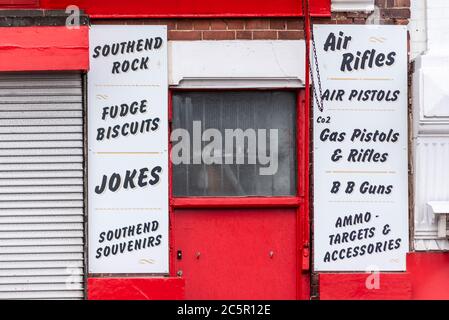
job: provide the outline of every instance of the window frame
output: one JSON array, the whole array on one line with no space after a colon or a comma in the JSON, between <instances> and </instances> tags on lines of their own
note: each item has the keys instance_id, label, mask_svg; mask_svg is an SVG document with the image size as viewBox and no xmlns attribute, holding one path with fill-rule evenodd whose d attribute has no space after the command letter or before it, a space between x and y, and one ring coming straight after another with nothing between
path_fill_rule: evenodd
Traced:
<instances>
[{"instance_id":1,"label":"window frame","mask_svg":"<svg viewBox=\"0 0 449 320\"><path fill-rule=\"evenodd\" d=\"M235 208L234 199L239 203L243 197L244 201L240 204L244 206L248 202L250 202L249 207L253 208L259 202L261 202L260 207L265 207L270 206L270 203L273 202L272 198L283 198L289 200L296 199L299 193L298 175L296 176L296 193L291 195L243 195L239 196L233 195L214 196L204 195L183 195L177 196L172 194L177 204L178 203L184 203L183 207L188 207L192 199L205 198L212 202L219 201L218 206L222 202L221 208L226 207L226 205L231 199L231 204L228 208ZM191 88L187 89L183 88L183 89L172 90L171 99L175 93L183 92L200 93L204 92L205 93L246 92L250 92L254 93L261 92L287 92L295 94L296 101L295 112L296 121L294 124L296 127L295 137L298 137L298 120L299 104L298 102L300 98L297 89L273 88L268 89L248 88L241 89L229 88L224 89L220 88L196 89ZM172 121L172 101L170 101L171 107L171 111L169 123L171 132L173 124ZM298 154L296 150L296 157L294 157L298 166ZM296 149L298 148L297 138L295 142ZM288 203L285 200L280 203ZM291 206L295 206L295 201ZM265 200L269 197L269 201ZM298 173L297 166L296 167L297 173ZM172 177L170 181L174 178Z\"/></svg>"},{"instance_id":2,"label":"window frame","mask_svg":"<svg viewBox=\"0 0 449 320\"><path fill-rule=\"evenodd\" d=\"M296 112L296 140L297 182L296 195L290 196L221 196L217 197L199 196L174 196L172 183L173 173L173 165L170 157L169 170L169 192L170 204L177 208L236 208L275 207L296 207L303 203L308 187L308 168L307 168L309 148L308 144L309 138L309 123L305 120L309 112L305 110L305 99L304 90L287 88L265 88L256 90L271 91L286 91L295 92L297 97ZM169 91L169 137L172 130L173 101L172 100L173 94L177 92L199 92L222 91L254 91L254 88L242 89L229 88L223 89L197 89L171 88ZM169 152L171 157L172 144L169 140Z\"/></svg>"},{"instance_id":3,"label":"window frame","mask_svg":"<svg viewBox=\"0 0 449 320\"><path fill-rule=\"evenodd\" d=\"M168 108L169 134L169 208L170 234L170 276L176 276L174 262L176 253L174 247L175 243L173 233L173 227L175 219L175 210L184 209L227 209L232 208L236 209L278 208L295 209L297 218L297 238L298 272L308 272L310 268L309 263L309 240L310 236L309 215L309 183L310 167L309 163L310 141L310 112L306 103L306 90L302 88L269 88L257 89L251 88L215 88L211 89L197 88L169 88L168 97L169 104ZM296 107L296 160L297 182L296 195L292 196L247 196L199 197L195 196L187 197L174 197L173 192L173 165L171 159L172 144L170 140L170 136L172 129L172 120L173 110L172 97L176 92L237 91L254 91L254 90L277 91L290 91L296 93L297 100ZM302 284L298 282L298 298L306 294ZM302 281L300 276L297 281Z\"/></svg>"}]
</instances>

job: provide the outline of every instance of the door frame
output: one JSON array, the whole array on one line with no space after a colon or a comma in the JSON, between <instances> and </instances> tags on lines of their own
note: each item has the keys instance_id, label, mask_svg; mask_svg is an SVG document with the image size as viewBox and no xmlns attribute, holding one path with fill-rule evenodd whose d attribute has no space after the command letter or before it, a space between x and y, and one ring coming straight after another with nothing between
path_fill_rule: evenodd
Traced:
<instances>
[{"instance_id":1,"label":"door frame","mask_svg":"<svg viewBox=\"0 0 449 320\"><path fill-rule=\"evenodd\" d=\"M310 247L309 186L310 167L309 163L310 141L310 112L305 101L306 93L304 88L273 88L253 89L217 88L211 89L197 88L193 89L169 88L168 94L169 148L169 246L169 276L177 277L175 266L176 255L174 234L175 216L174 209L213 209L284 208L296 208L297 231L296 250L297 271L296 300L308 300L310 296ZM277 196L273 197L263 196L241 197L173 197L173 165L171 159L172 144L170 140L172 128L172 97L174 93L185 91L193 92L210 91L255 91L253 90L281 91L292 91L296 93L297 100L296 109L296 150L297 192L295 196Z\"/></svg>"}]
</instances>

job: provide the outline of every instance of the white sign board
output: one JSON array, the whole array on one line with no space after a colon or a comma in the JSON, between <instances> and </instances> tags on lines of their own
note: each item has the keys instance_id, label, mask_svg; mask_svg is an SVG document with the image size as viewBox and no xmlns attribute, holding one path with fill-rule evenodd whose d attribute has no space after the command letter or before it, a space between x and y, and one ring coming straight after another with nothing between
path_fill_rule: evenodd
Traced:
<instances>
[{"instance_id":1,"label":"white sign board","mask_svg":"<svg viewBox=\"0 0 449 320\"><path fill-rule=\"evenodd\" d=\"M407 96L407 31L406 26L315 25L314 31L321 83L324 110L320 110L318 103L314 103L314 262L316 271L396 271L405 270L405 261L408 248L408 203ZM317 77L314 69L315 89L319 91Z\"/></svg>"},{"instance_id":2,"label":"white sign board","mask_svg":"<svg viewBox=\"0 0 449 320\"><path fill-rule=\"evenodd\" d=\"M100 25L90 27L90 70L88 74L88 148L89 266L89 273L168 273L169 250L168 239L168 109L167 34L166 26L119 26Z\"/></svg>"}]
</instances>

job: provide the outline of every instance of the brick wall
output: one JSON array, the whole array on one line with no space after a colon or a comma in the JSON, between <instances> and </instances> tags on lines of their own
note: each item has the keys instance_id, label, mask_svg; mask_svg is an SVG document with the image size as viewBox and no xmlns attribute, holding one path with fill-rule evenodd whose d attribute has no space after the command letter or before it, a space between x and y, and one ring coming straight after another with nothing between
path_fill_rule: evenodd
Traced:
<instances>
[{"instance_id":1,"label":"brick wall","mask_svg":"<svg viewBox=\"0 0 449 320\"><path fill-rule=\"evenodd\" d=\"M168 36L169 40L278 40L304 39L304 35L302 19L290 18L271 18L257 19L253 18L243 19L203 19L144 19L122 20L93 20L92 23L97 24L138 24L167 25L168 29Z\"/></svg>"},{"instance_id":2,"label":"brick wall","mask_svg":"<svg viewBox=\"0 0 449 320\"><path fill-rule=\"evenodd\" d=\"M93 20L92 23L103 24L143 24L168 25L168 40L289 40L304 39L303 23L303 19L299 18L263 18L259 19L250 18L246 19L144 19L122 20ZM373 13L354 12L334 13L328 18L319 18L313 19L313 23L324 24L365 24L368 19L372 19L373 23L388 24L407 24L410 17L410 0L376 0L375 2L378 9Z\"/></svg>"}]
</instances>

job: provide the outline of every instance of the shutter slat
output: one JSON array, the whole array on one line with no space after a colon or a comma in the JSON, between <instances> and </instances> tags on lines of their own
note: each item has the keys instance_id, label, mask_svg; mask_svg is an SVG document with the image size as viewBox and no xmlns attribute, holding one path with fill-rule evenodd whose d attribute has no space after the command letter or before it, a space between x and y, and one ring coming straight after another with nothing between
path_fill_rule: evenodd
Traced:
<instances>
[{"instance_id":1,"label":"shutter slat","mask_svg":"<svg viewBox=\"0 0 449 320\"><path fill-rule=\"evenodd\" d=\"M37 254L38 253L24 254L23 253L17 254L0 254L0 262L5 262L14 261L18 262L22 261L26 262L27 261L51 261L82 260L82 253L46 253L42 252Z\"/></svg>"},{"instance_id":2,"label":"shutter slat","mask_svg":"<svg viewBox=\"0 0 449 320\"><path fill-rule=\"evenodd\" d=\"M55 201L23 201L19 202L9 201L0 202L0 210L16 208L17 209L22 209L45 208L83 208L83 201L71 200L57 200Z\"/></svg>"},{"instance_id":3,"label":"shutter slat","mask_svg":"<svg viewBox=\"0 0 449 320\"><path fill-rule=\"evenodd\" d=\"M36 163L22 164L18 163L14 164L2 164L0 161L0 172L7 171L36 171L49 170L53 171L58 170L82 170L83 168L82 163Z\"/></svg>"},{"instance_id":4,"label":"shutter slat","mask_svg":"<svg viewBox=\"0 0 449 320\"><path fill-rule=\"evenodd\" d=\"M55 126L76 125L82 125L82 118L41 118L39 119L0 119L0 126Z\"/></svg>"},{"instance_id":5,"label":"shutter slat","mask_svg":"<svg viewBox=\"0 0 449 320\"><path fill-rule=\"evenodd\" d=\"M27 141L0 141L0 149L26 149L49 148L83 148L83 140L57 140L45 141L37 140L33 141L32 139Z\"/></svg>"},{"instance_id":6,"label":"shutter slat","mask_svg":"<svg viewBox=\"0 0 449 320\"><path fill-rule=\"evenodd\" d=\"M13 285L5 284L0 284L0 292L4 292L25 291L65 291L69 288L68 284L72 287L72 290L82 290L83 288L81 283L54 283L52 284L11 284Z\"/></svg>"},{"instance_id":7,"label":"shutter slat","mask_svg":"<svg viewBox=\"0 0 449 320\"><path fill-rule=\"evenodd\" d=\"M18 253L24 254L47 253L83 253L83 246L28 246L4 247L0 247L0 255L4 255Z\"/></svg>"},{"instance_id":8,"label":"shutter slat","mask_svg":"<svg viewBox=\"0 0 449 320\"><path fill-rule=\"evenodd\" d=\"M14 224L14 223L18 224L22 223L26 224L27 223L62 223L60 222L69 223L80 223L84 222L83 215L78 215L56 216L49 215L47 216L0 216L0 224Z\"/></svg>"},{"instance_id":9,"label":"shutter slat","mask_svg":"<svg viewBox=\"0 0 449 320\"><path fill-rule=\"evenodd\" d=\"M83 260L69 260L65 261L61 260L57 260L55 261L8 261L2 262L2 270L11 269L38 269L45 268L43 269L51 268L84 268Z\"/></svg>"},{"instance_id":10,"label":"shutter slat","mask_svg":"<svg viewBox=\"0 0 449 320\"><path fill-rule=\"evenodd\" d=\"M24 181L21 179L0 179L0 186L28 186L37 185L41 186L52 185L83 185L83 178L65 178L61 179L55 178L46 178L48 179L40 178L34 178L36 179L31 179Z\"/></svg>"},{"instance_id":11,"label":"shutter slat","mask_svg":"<svg viewBox=\"0 0 449 320\"><path fill-rule=\"evenodd\" d=\"M64 238L32 239L34 238L29 239L23 238L25 239L4 239L1 241L3 247L7 247L30 246L48 246L53 245L58 246L81 245L83 244L83 240L79 238Z\"/></svg>"},{"instance_id":12,"label":"shutter slat","mask_svg":"<svg viewBox=\"0 0 449 320\"><path fill-rule=\"evenodd\" d=\"M26 290L18 292L0 292L0 299L18 299L22 300L35 299L52 299L50 300L57 299L82 299L85 293L81 290L52 291L24 291Z\"/></svg>"},{"instance_id":13,"label":"shutter slat","mask_svg":"<svg viewBox=\"0 0 449 320\"><path fill-rule=\"evenodd\" d=\"M42 201L49 200L53 201L58 200L83 200L83 193L55 193L51 194L45 193L39 194L0 194L0 202L11 201Z\"/></svg>"},{"instance_id":14,"label":"shutter slat","mask_svg":"<svg viewBox=\"0 0 449 320\"><path fill-rule=\"evenodd\" d=\"M31 104L38 103L42 104L55 102L62 103L82 103L82 97L77 95L70 96L68 95L64 95L62 96L7 96L1 97L2 102L9 104L15 104L13 103L24 104L29 103Z\"/></svg>"},{"instance_id":15,"label":"shutter slat","mask_svg":"<svg viewBox=\"0 0 449 320\"><path fill-rule=\"evenodd\" d=\"M0 127L0 134L4 133L9 134L24 134L29 133L33 134L48 133L82 133L82 125L52 126L6 126Z\"/></svg>"},{"instance_id":16,"label":"shutter slat","mask_svg":"<svg viewBox=\"0 0 449 320\"><path fill-rule=\"evenodd\" d=\"M18 171L14 172L0 172L0 179L7 179L36 178L59 178L63 177L70 178L83 178L83 171L79 170L69 170L67 171L30 171L22 172Z\"/></svg>"},{"instance_id":17,"label":"shutter slat","mask_svg":"<svg viewBox=\"0 0 449 320\"><path fill-rule=\"evenodd\" d=\"M10 209L3 208L0 212L0 216L45 216L52 215L56 216L59 215L63 216L68 215L83 215L83 207L75 207L73 208L27 208L26 210L18 208L19 209L9 208Z\"/></svg>"},{"instance_id":18,"label":"shutter slat","mask_svg":"<svg viewBox=\"0 0 449 320\"><path fill-rule=\"evenodd\" d=\"M19 224L15 223L13 224L0 224L0 232L11 232L34 231L52 231L75 230L83 230L83 223L41 223L43 224L35 223L25 223Z\"/></svg>"},{"instance_id":19,"label":"shutter slat","mask_svg":"<svg viewBox=\"0 0 449 320\"><path fill-rule=\"evenodd\" d=\"M62 276L44 276L14 277L0 278L0 285L5 284L44 284L65 283L78 283L78 284L83 282L83 276L75 275L64 275Z\"/></svg>"},{"instance_id":20,"label":"shutter slat","mask_svg":"<svg viewBox=\"0 0 449 320\"><path fill-rule=\"evenodd\" d=\"M58 238L63 238L65 237L70 238L83 237L83 231L59 230L48 230L46 231L4 231L0 233L0 239L23 239L27 238L32 239Z\"/></svg>"},{"instance_id":21,"label":"shutter slat","mask_svg":"<svg viewBox=\"0 0 449 320\"><path fill-rule=\"evenodd\" d=\"M29 141L27 140L38 141L40 140L45 141L72 140L83 140L83 136L82 133L49 133L43 132L45 133L36 133L32 134L28 133L22 133L0 134L0 141Z\"/></svg>"},{"instance_id":22,"label":"shutter slat","mask_svg":"<svg viewBox=\"0 0 449 320\"><path fill-rule=\"evenodd\" d=\"M47 97L53 97L76 96L81 96L81 87L76 88L66 87L52 87L50 88L42 86L38 87L34 87L28 86L25 91L24 88L16 87L7 87L9 86L4 87L0 86L0 99L7 97L28 97L32 98L44 96Z\"/></svg>"},{"instance_id":23,"label":"shutter slat","mask_svg":"<svg viewBox=\"0 0 449 320\"><path fill-rule=\"evenodd\" d=\"M64 192L71 193L76 193L83 192L83 185L75 185L59 186L61 185L53 186L49 185L45 186L30 186L6 186L0 187L0 194L17 194L32 193L30 194L39 193L37 194L44 193L60 193ZM70 172L72 171L67 171ZM0 214L1 216L1 211Z\"/></svg>"},{"instance_id":24,"label":"shutter slat","mask_svg":"<svg viewBox=\"0 0 449 320\"><path fill-rule=\"evenodd\" d=\"M0 157L0 163L6 164L9 163L83 163L83 156L59 155L53 155L51 156L24 156L16 157L18 156Z\"/></svg>"},{"instance_id":25,"label":"shutter slat","mask_svg":"<svg viewBox=\"0 0 449 320\"><path fill-rule=\"evenodd\" d=\"M35 118L39 119L46 118L55 118L59 119L64 117L71 118L82 118L82 111L74 111L70 110L64 111L58 110L60 111L49 111L45 110L37 111L24 111L26 110L12 112L3 110L0 107L0 118L5 119L31 119ZM0 98L1 100L1 95Z\"/></svg>"},{"instance_id":26,"label":"shutter slat","mask_svg":"<svg viewBox=\"0 0 449 320\"><path fill-rule=\"evenodd\" d=\"M85 274L83 268L72 268L68 269L64 268L50 268L46 269L42 268L40 269L0 269L0 277L11 277L34 276L57 276L80 275Z\"/></svg>"}]
</instances>

